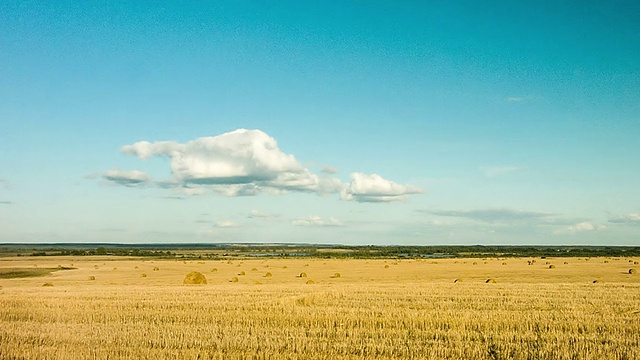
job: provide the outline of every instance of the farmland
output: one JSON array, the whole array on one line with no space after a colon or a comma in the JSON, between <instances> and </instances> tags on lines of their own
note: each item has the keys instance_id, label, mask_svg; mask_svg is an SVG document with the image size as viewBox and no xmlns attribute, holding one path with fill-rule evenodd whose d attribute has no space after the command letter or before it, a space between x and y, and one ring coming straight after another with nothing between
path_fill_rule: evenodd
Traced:
<instances>
[{"instance_id":1,"label":"farmland","mask_svg":"<svg viewBox=\"0 0 640 360\"><path fill-rule=\"evenodd\" d=\"M0 258L0 358L48 359L109 358L293 359L297 358L344 359L378 358L453 359L633 359L640 358L640 275L628 273L630 269L640 268L638 257L544 258L346 259L298 258L267 258L208 260L97 256L11 257ZM193 271L204 274L207 285L183 285L184 276Z\"/></svg>"}]
</instances>

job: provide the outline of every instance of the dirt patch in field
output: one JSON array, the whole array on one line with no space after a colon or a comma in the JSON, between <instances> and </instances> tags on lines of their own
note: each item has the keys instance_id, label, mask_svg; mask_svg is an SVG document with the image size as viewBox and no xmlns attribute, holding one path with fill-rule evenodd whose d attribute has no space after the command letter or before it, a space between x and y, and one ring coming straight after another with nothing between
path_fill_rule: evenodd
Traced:
<instances>
[{"instance_id":1,"label":"dirt patch in field","mask_svg":"<svg viewBox=\"0 0 640 360\"><path fill-rule=\"evenodd\" d=\"M70 270L75 268L63 267L58 267L54 268L0 268L0 279L26 278L33 277L38 277L50 275L53 272L63 270Z\"/></svg>"}]
</instances>

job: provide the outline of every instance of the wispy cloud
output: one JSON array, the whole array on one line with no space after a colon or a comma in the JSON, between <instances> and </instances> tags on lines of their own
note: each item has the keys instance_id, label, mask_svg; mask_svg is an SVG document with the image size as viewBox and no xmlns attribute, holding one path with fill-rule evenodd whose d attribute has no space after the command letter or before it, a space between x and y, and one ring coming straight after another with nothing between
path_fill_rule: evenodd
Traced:
<instances>
[{"instance_id":1,"label":"wispy cloud","mask_svg":"<svg viewBox=\"0 0 640 360\"><path fill-rule=\"evenodd\" d=\"M510 97L505 97L505 101L512 103L526 102L527 101L532 100L532 97L528 96L508 96Z\"/></svg>"},{"instance_id":2,"label":"wispy cloud","mask_svg":"<svg viewBox=\"0 0 640 360\"><path fill-rule=\"evenodd\" d=\"M623 215L622 215L609 219L610 224L611 223L622 224L636 224L640 225L640 213L631 213Z\"/></svg>"},{"instance_id":3,"label":"wispy cloud","mask_svg":"<svg viewBox=\"0 0 640 360\"><path fill-rule=\"evenodd\" d=\"M311 216L304 218L296 219L292 221L292 225L299 226L320 226L318 227L327 226L341 226L342 224L340 221L332 217L325 219L319 216Z\"/></svg>"},{"instance_id":4,"label":"wispy cloud","mask_svg":"<svg viewBox=\"0 0 640 360\"><path fill-rule=\"evenodd\" d=\"M107 171L102 175L105 180L116 183L121 185L126 186L132 187L141 185L149 182L150 178L147 174L143 172L138 170L128 171L123 171L115 169Z\"/></svg>"},{"instance_id":5,"label":"wispy cloud","mask_svg":"<svg viewBox=\"0 0 640 360\"><path fill-rule=\"evenodd\" d=\"M423 193L424 191L417 187L409 185L402 185L386 179L376 174L351 173L351 177L352 181L344 187L341 193L341 199L346 200L353 200L359 202L380 202L403 201L407 200L407 195Z\"/></svg>"},{"instance_id":6,"label":"wispy cloud","mask_svg":"<svg viewBox=\"0 0 640 360\"><path fill-rule=\"evenodd\" d=\"M0 205L10 205L15 204L11 201L0 201Z\"/></svg>"},{"instance_id":7,"label":"wispy cloud","mask_svg":"<svg viewBox=\"0 0 640 360\"><path fill-rule=\"evenodd\" d=\"M267 219L271 219L279 217L281 215L277 214L269 213L256 210L251 210L247 216L249 218Z\"/></svg>"},{"instance_id":8,"label":"wispy cloud","mask_svg":"<svg viewBox=\"0 0 640 360\"><path fill-rule=\"evenodd\" d=\"M530 221L544 221L549 222L553 221L554 214L531 211L516 210L508 209L479 209L477 210L443 210L425 211L421 210L420 212L427 213L434 215L446 217L455 217L472 219L478 221L493 223L527 222Z\"/></svg>"},{"instance_id":9,"label":"wispy cloud","mask_svg":"<svg viewBox=\"0 0 640 360\"><path fill-rule=\"evenodd\" d=\"M213 226L219 228L235 228L240 226L240 224L232 221L226 220L222 221L220 221L214 222Z\"/></svg>"},{"instance_id":10,"label":"wispy cloud","mask_svg":"<svg viewBox=\"0 0 640 360\"><path fill-rule=\"evenodd\" d=\"M331 166L324 166L321 172L327 174L336 174L340 171L336 168Z\"/></svg>"}]
</instances>

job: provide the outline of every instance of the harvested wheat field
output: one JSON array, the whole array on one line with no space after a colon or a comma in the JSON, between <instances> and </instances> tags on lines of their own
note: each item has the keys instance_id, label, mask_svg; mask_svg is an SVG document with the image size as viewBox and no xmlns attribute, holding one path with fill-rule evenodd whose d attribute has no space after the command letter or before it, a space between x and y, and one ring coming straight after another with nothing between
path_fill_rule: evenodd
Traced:
<instances>
[{"instance_id":1,"label":"harvested wheat field","mask_svg":"<svg viewBox=\"0 0 640 360\"><path fill-rule=\"evenodd\" d=\"M532 258L407 260L262 259L219 261L146 260L108 257L51 257L43 258L3 258L0 265L0 358L37 359L280 359L640 359L640 275L629 273L629 259L547 259L530 265ZM195 271L206 277L206 284L184 284L185 278Z\"/></svg>"}]
</instances>

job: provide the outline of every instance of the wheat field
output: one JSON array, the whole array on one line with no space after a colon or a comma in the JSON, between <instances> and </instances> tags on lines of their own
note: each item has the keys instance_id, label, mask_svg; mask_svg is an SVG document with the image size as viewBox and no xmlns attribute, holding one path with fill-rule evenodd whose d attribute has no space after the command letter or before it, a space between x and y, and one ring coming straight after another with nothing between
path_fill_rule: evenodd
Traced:
<instances>
[{"instance_id":1,"label":"wheat field","mask_svg":"<svg viewBox=\"0 0 640 360\"><path fill-rule=\"evenodd\" d=\"M629 272L638 258L552 258L376 260L301 259L237 259L221 261L146 260L108 257L17 257L0 259L0 359L403 359L640 359L640 276ZM183 285L186 274L196 271L205 275L207 284ZM16 277L16 271L31 271L29 277Z\"/></svg>"}]
</instances>

